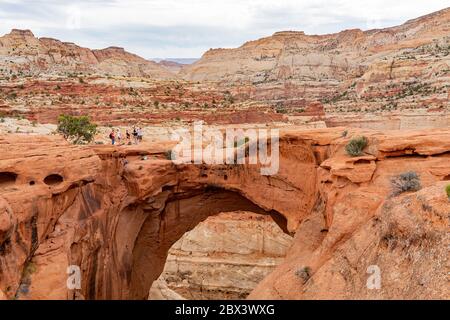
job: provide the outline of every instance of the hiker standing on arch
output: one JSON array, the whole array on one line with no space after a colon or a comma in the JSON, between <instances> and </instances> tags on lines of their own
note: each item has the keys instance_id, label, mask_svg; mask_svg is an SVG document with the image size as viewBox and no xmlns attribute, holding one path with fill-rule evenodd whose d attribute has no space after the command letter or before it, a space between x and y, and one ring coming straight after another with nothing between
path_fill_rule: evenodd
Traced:
<instances>
[{"instance_id":1,"label":"hiker standing on arch","mask_svg":"<svg viewBox=\"0 0 450 320\"><path fill-rule=\"evenodd\" d=\"M138 141L139 143L142 142L143 138L143 132L141 127L139 127L137 131Z\"/></svg>"},{"instance_id":2,"label":"hiker standing on arch","mask_svg":"<svg viewBox=\"0 0 450 320\"><path fill-rule=\"evenodd\" d=\"M115 131L113 128L111 132L109 135L109 137L111 140L112 145L115 145L115 137L116 139L115 135Z\"/></svg>"},{"instance_id":3,"label":"hiker standing on arch","mask_svg":"<svg viewBox=\"0 0 450 320\"><path fill-rule=\"evenodd\" d=\"M120 129L117 129L117 131L116 138L119 144L121 143L122 139L122 137Z\"/></svg>"},{"instance_id":4,"label":"hiker standing on arch","mask_svg":"<svg viewBox=\"0 0 450 320\"><path fill-rule=\"evenodd\" d=\"M137 127L133 127L133 130L132 135L133 133L134 144L138 144L138 132L136 128Z\"/></svg>"}]
</instances>

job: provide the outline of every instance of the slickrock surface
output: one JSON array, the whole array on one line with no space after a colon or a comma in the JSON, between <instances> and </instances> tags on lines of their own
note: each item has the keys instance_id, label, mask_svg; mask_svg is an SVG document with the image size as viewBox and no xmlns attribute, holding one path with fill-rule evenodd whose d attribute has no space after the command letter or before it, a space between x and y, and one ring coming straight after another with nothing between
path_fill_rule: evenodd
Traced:
<instances>
[{"instance_id":1,"label":"slickrock surface","mask_svg":"<svg viewBox=\"0 0 450 320\"><path fill-rule=\"evenodd\" d=\"M345 203L335 207L333 222L324 240L317 227L312 231L311 221L303 223L297 231L296 239L286 262L256 287L249 298L256 299L449 299L449 293L447 288L449 267L448 258L450 202L442 192L449 181L434 184L415 193L403 195L394 199L389 199L376 206L377 196L372 190L367 190L367 194L351 194L345 198ZM368 289L367 285L373 272L372 265L379 269L381 280L379 289ZM315 215L310 219L316 223L322 217ZM309 270L307 278L300 273L306 268ZM348 200L356 204L355 208L348 207Z\"/></svg>"},{"instance_id":2,"label":"slickrock surface","mask_svg":"<svg viewBox=\"0 0 450 320\"><path fill-rule=\"evenodd\" d=\"M223 212L242 211L271 215L281 228L294 236L294 241L282 263L254 289L251 298L391 298L410 299L447 298L449 201L443 189L450 181L450 130L413 131L409 132L333 128L327 129L285 131L280 140L280 171L274 176L261 176L259 165L177 165L166 159L167 144L146 144L122 147L100 146L72 146L56 136L1 135L0 141L0 295L21 299L147 299L151 285L162 273L169 248L186 233L210 216ZM391 179L406 171L415 171L419 177L423 189L392 196ZM362 157L351 158L345 154L344 147L352 136L367 135L369 143ZM366 290L367 268L375 264L381 269L382 285L381 290ZM81 266L81 290L67 290L67 265Z\"/></svg>"},{"instance_id":3,"label":"slickrock surface","mask_svg":"<svg viewBox=\"0 0 450 320\"><path fill-rule=\"evenodd\" d=\"M170 250L163 273L153 285L150 291L149 299L159 299L167 295L164 290L168 289L186 299L223 299L244 299L256 286L263 279L284 259L287 249L291 246L292 238L283 232L270 216L265 216L249 212L229 212L210 217L184 236L174 244ZM163 284L163 289L158 288ZM172 299L173 295L166 298Z\"/></svg>"}]
</instances>

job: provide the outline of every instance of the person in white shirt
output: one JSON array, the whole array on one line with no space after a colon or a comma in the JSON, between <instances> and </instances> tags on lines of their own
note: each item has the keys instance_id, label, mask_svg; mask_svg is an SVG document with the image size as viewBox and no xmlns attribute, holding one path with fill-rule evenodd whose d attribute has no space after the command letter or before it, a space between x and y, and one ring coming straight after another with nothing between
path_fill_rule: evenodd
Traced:
<instances>
[{"instance_id":1,"label":"person in white shirt","mask_svg":"<svg viewBox=\"0 0 450 320\"><path fill-rule=\"evenodd\" d=\"M138 141L141 142L142 142L143 136L143 132L141 127L139 127L137 131L138 135Z\"/></svg>"}]
</instances>

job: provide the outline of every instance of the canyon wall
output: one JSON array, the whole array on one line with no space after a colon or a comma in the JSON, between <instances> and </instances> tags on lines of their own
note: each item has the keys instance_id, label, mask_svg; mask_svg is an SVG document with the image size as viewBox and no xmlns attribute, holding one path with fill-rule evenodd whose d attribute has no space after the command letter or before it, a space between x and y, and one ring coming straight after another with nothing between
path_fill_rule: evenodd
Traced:
<instances>
[{"instance_id":1,"label":"canyon wall","mask_svg":"<svg viewBox=\"0 0 450 320\"><path fill-rule=\"evenodd\" d=\"M396 54L403 49L410 49L432 43L437 39L442 39L449 35L450 8L407 22L403 25L389 28L364 31L358 29L346 30L338 33L325 35L308 35L300 31L291 31L277 32L271 36L257 40L248 42L236 49L212 49L205 53L201 59L193 64L185 67L180 74L188 79L196 81L209 80L235 82L239 81L248 82L269 82L292 79L296 80L323 81L330 84L334 82L362 76L376 61L380 63L392 53ZM396 68L394 72L399 73L403 68ZM374 76L376 72L368 72Z\"/></svg>"},{"instance_id":2,"label":"canyon wall","mask_svg":"<svg viewBox=\"0 0 450 320\"><path fill-rule=\"evenodd\" d=\"M185 299L226 300L245 299L252 290L279 264L284 260L287 249L292 245L292 237L284 233L270 216L266 216L249 212L226 212L210 217L186 234L172 246L169 252L163 273L153 284L150 291L149 299L171 299L176 295Z\"/></svg>"},{"instance_id":3,"label":"canyon wall","mask_svg":"<svg viewBox=\"0 0 450 320\"><path fill-rule=\"evenodd\" d=\"M159 79L171 78L173 73L157 63L127 52L122 48L114 47L98 50L91 50L87 48L80 47L73 43L64 42L50 38L36 38L30 30L22 30L14 29L9 33L0 38L0 64L1 74L5 76L21 75L34 76L49 74L65 76L71 75L76 76L85 73L93 73L110 76L132 76L149 77Z\"/></svg>"},{"instance_id":4,"label":"canyon wall","mask_svg":"<svg viewBox=\"0 0 450 320\"><path fill-rule=\"evenodd\" d=\"M181 67L173 63L148 61L115 46L96 51L50 38L36 38L30 30L15 30L0 38L0 117L24 117L33 122L42 123L56 123L59 114L89 115L93 121L105 126L129 125L138 123L144 125L178 125L202 119L209 124L266 123L303 125L308 128L315 127L317 123L326 123L328 127L343 126L367 127L376 130L442 128L448 127L450 110L450 8L442 10L407 22L399 26L365 31L354 29L326 35L309 35L296 31L283 31L261 39L247 42L237 49L211 49L196 63Z\"/></svg>"},{"instance_id":5,"label":"canyon wall","mask_svg":"<svg viewBox=\"0 0 450 320\"><path fill-rule=\"evenodd\" d=\"M326 113L377 112L414 109L442 109L448 113L450 56L450 8L446 9L409 21L400 26L364 31L357 29L345 30L339 33L324 35L307 35L303 32L293 31L277 32L271 36L245 43L240 48L226 49L212 49L205 53L199 61L182 69L179 76L191 81L215 81L226 87L237 97L269 103L278 107L281 112L302 114L319 101Z\"/></svg>"},{"instance_id":6,"label":"canyon wall","mask_svg":"<svg viewBox=\"0 0 450 320\"><path fill-rule=\"evenodd\" d=\"M450 179L450 133L447 129L422 132L386 132L352 129L334 128L318 130L285 131L280 138L280 171L272 176L261 176L259 165L177 165L166 159L167 145L112 146L71 146L58 137L7 135L0 137L0 295L10 299L147 299L151 285L162 273L170 247L186 233L210 216L226 211L243 211L272 216L281 229L295 237L284 261L251 293L250 298L413 298L444 298L446 294L448 227L450 207L444 188ZM392 196L391 179L406 171L415 171L420 179L422 190ZM361 157L348 157L343 148L350 138L358 135L366 135L370 143ZM377 265L382 270L383 286L381 290L368 291L365 283L367 267ZM67 289L68 265L79 266L81 271L81 290Z\"/></svg>"}]
</instances>

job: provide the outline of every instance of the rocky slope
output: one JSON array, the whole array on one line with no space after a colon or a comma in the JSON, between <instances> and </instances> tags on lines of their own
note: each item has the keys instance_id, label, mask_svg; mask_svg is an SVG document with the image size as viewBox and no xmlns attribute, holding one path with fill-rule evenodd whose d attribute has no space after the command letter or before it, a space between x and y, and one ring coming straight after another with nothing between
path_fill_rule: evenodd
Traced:
<instances>
[{"instance_id":1,"label":"rocky slope","mask_svg":"<svg viewBox=\"0 0 450 320\"><path fill-rule=\"evenodd\" d=\"M61 113L90 115L93 120L101 125L148 124L200 120L213 124L242 123L285 123L315 127L318 122L328 127L347 126L371 128L375 130L445 128L450 125L450 8L409 21L400 26L377 30L348 30L335 34L315 36L293 31L276 33L272 36L247 43L236 49L219 49L208 51L201 60L178 71L179 65L166 61L156 62L148 61L115 47L99 50L91 50L48 38L36 39L30 31L14 30L0 39L0 117L25 117L32 122L54 123Z\"/></svg>"},{"instance_id":2,"label":"rocky slope","mask_svg":"<svg viewBox=\"0 0 450 320\"><path fill-rule=\"evenodd\" d=\"M182 68L186 66L187 64L178 63L178 62L166 60L162 60L157 63L170 71L175 74L179 72Z\"/></svg>"},{"instance_id":3,"label":"rocky slope","mask_svg":"<svg viewBox=\"0 0 450 320\"><path fill-rule=\"evenodd\" d=\"M258 100L266 101L283 106L289 111L307 107L309 104L320 101L328 112L371 111L415 109L426 105L428 109L443 108L449 108L450 66L450 8L409 21L400 26L389 28L364 31L355 29L327 35L306 35L302 32L290 31L276 33L272 36L249 42L236 49L216 49L208 51L198 62L184 68L181 73L185 79L197 81L217 81L224 85L236 87L232 89L236 95Z\"/></svg>"},{"instance_id":4,"label":"rocky slope","mask_svg":"<svg viewBox=\"0 0 450 320\"><path fill-rule=\"evenodd\" d=\"M343 135L344 128L283 132L280 142L280 171L274 176L261 176L259 165L177 165L165 158L168 144L118 147L104 146L72 146L57 137L7 135L0 137L0 297L25 299L147 299L151 285L162 273L169 248L186 233L208 217L226 211L243 211L272 216L284 231L294 235L294 241L285 259L251 294L251 298L389 298L410 299L447 298L449 201L443 187L450 183L450 132L446 130L403 132L396 131L384 132L350 129ZM391 180L406 171L414 171L420 179L421 190L393 195ZM370 143L361 157L348 157L343 148L352 136L366 135ZM68 264L79 266L81 271L81 289L69 290L66 285ZM367 269L375 264L381 271L381 289L373 290L366 287Z\"/></svg>"},{"instance_id":5,"label":"rocky slope","mask_svg":"<svg viewBox=\"0 0 450 320\"><path fill-rule=\"evenodd\" d=\"M111 47L100 50L92 50L80 47L72 43L62 42L58 40L49 38L36 38L30 30L14 30L0 38L0 67L1 75L5 77L30 76L36 76L42 74L73 75L94 73L104 75L136 76L163 79L172 77L172 73L155 62L146 60L136 55L126 52L123 48Z\"/></svg>"},{"instance_id":6,"label":"rocky slope","mask_svg":"<svg viewBox=\"0 0 450 320\"><path fill-rule=\"evenodd\" d=\"M297 31L276 32L273 36L249 42L236 49L212 49L205 53L199 61L184 68L183 73L187 79L201 80L242 81L261 82L293 79L315 81L321 80L330 82L339 81L362 76L375 61L381 61L392 53L405 49L412 49L441 40L449 36L450 20L450 9L445 9L433 14L409 21L402 25L397 27L376 30L362 31L358 29L346 30L336 34L320 35L307 35L303 32Z\"/></svg>"},{"instance_id":7,"label":"rocky slope","mask_svg":"<svg viewBox=\"0 0 450 320\"><path fill-rule=\"evenodd\" d=\"M270 216L265 216L249 212L227 212L209 218L187 233L173 245L169 252L163 273L151 287L149 299L173 298L174 293L186 299L210 299L229 300L244 299L285 257L287 249L291 246L292 238L283 232ZM168 290L173 292L167 295Z\"/></svg>"}]
</instances>

